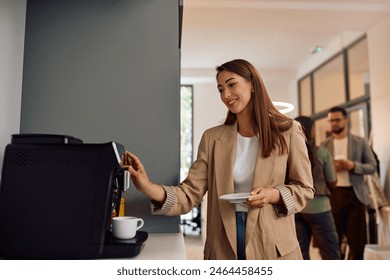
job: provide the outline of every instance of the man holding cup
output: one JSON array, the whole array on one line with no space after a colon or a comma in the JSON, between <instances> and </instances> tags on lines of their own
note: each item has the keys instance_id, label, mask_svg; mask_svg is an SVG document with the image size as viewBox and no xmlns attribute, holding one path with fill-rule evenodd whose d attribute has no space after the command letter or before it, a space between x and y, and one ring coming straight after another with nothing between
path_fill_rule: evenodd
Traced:
<instances>
[{"instance_id":1,"label":"man holding cup","mask_svg":"<svg viewBox=\"0 0 390 280\"><path fill-rule=\"evenodd\" d=\"M371 149L367 142L364 138L351 134L348 130L348 123L347 112L342 107L332 107L328 113L328 120L331 126L332 135L322 142L321 145L327 148L332 153L334 160L334 164L337 177L337 185L330 198L335 223L339 238L340 246L344 236L346 236L350 252L348 258L351 259L363 259L364 248L367 241L366 207L369 203L369 189L364 179L364 175L376 172L376 161Z\"/></svg>"}]
</instances>

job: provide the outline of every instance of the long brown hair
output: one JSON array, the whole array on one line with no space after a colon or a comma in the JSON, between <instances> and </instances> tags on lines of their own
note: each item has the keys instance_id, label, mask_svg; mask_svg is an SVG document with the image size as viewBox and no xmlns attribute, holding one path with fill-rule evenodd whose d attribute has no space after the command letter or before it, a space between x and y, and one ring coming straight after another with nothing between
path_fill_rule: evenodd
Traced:
<instances>
[{"instance_id":1,"label":"long brown hair","mask_svg":"<svg viewBox=\"0 0 390 280\"><path fill-rule=\"evenodd\" d=\"M217 72L216 77L223 71L229 71L241 76L253 84L252 102L248 103L248 106L253 106L252 115L252 123L253 129L259 133L259 143L264 157L269 157L272 151L278 147L281 153L282 154L288 152L287 145L282 133L288 130L292 127L292 119L280 113L271 100L259 73L253 65L247 61L242 59L237 59L227 62L216 68ZM228 112L225 122L226 125L233 125L236 121L236 114L229 111Z\"/></svg>"},{"instance_id":2,"label":"long brown hair","mask_svg":"<svg viewBox=\"0 0 390 280\"><path fill-rule=\"evenodd\" d=\"M295 120L299 122L301 125L306 138L306 144L308 151L308 153L312 168L312 172L316 165L315 154L315 149L314 140L312 136L312 134L313 122L311 118L306 116L301 115L301 116L296 117Z\"/></svg>"}]
</instances>

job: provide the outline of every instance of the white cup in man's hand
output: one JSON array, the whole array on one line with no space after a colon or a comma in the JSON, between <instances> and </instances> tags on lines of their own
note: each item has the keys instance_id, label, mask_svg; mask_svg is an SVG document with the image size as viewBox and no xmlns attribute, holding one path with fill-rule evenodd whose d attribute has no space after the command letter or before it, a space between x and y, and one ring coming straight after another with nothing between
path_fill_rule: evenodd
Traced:
<instances>
[{"instance_id":1,"label":"white cup in man's hand","mask_svg":"<svg viewBox=\"0 0 390 280\"><path fill-rule=\"evenodd\" d=\"M334 159L337 160L346 160L346 157L343 155L335 155Z\"/></svg>"},{"instance_id":2,"label":"white cup in man's hand","mask_svg":"<svg viewBox=\"0 0 390 280\"><path fill-rule=\"evenodd\" d=\"M113 236L118 239L129 239L135 237L136 233L136 231L142 227L143 227L144 223L143 219L135 217L127 216L123 216L121 217L114 217L112 223Z\"/></svg>"}]
</instances>

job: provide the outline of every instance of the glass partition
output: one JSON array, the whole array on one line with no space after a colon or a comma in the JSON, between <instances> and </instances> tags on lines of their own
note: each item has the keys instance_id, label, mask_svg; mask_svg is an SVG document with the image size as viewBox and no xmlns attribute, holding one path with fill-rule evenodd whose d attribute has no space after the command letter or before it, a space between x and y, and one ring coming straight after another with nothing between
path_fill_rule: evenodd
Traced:
<instances>
[{"instance_id":1,"label":"glass partition","mask_svg":"<svg viewBox=\"0 0 390 280\"><path fill-rule=\"evenodd\" d=\"M311 81L311 76L308 76L299 81L299 109L300 115L311 116L313 112L312 111L312 102Z\"/></svg>"},{"instance_id":2,"label":"glass partition","mask_svg":"<svg viewBox=\"0 0 390 280\"><path fill-rule=\"evenodd\" d=\"M365 95L369 95L369 87L370 83L369 74L368 57L368 53L367 40L363 39L348 49L348 66L349 88L349 96L351 100Z\"/></svg>"},{"instance_id":3,"label":"glass partition","mask_svg":"<svg viewBox=\"0 0 390 280\"><path fill-rule=\"evenodd\" d=\"M327 112L331 107L340 106L347 110L349 119L349 128L351 133L365 138L369 138L370 126L370 86L367 38L362 37L325 62L298 81L299 107L300 114L310 116L315 120L315 143L318 145L329 136L331 135L330 125L327 121Z\"/></svg>"},{"instance_id":4,"label":"glass partition","mask_svg":"<svg viewBox=\"0 0 390 280\"><path fill-rule=\"evenodd\" d=\"M368 121L367 106L364 102L364 104L360 104L356 106L352 107L348 109L349 119L350 132L355 135L368 139Z\"/></svg>"},{"instance_id":5,"label":"glass partition","mask_svg":"<svg viewBox=\"0 0 390 280\"><path fill-rule=\"evenodd\" d=\"M314 124L315 132L315 144L319 146L321 142L325 140L327 137L331 135L330 125L329 125L328 121L327 116L316 120L315 120Z\"/></svg>"},{"instance_id":6,"label":"glass partition","mask_svg":"<svg viewBox=\"0 0 390 280\"><path fill-rule=\"evenodd\" d=\"M317 113L332 107L338 105L342 104L346 102L345 86L344 71L344 63L343 56L340 54L325 64L320 68L316 70L313 74L314 90L314 113Z\"/></svg>"}]
</instances>

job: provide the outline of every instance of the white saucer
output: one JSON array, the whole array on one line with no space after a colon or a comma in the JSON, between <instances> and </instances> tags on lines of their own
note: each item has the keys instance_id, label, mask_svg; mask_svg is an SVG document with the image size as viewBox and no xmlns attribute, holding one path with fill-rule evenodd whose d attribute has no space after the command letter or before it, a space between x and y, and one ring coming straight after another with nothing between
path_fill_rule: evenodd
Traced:
<instances>
[{"instance_id":1,"label":"white saucer","mask_svg":"<svg viewBox=\"0 0 390 280\"><path fill-rule=\"evenodd\" d=\"M219 199L226 200L230 202L231 203L242 203L244 202L251 196L250 193L234 193L232 194L228 194L220 196Z\"/></svg>"}]
</instances>

